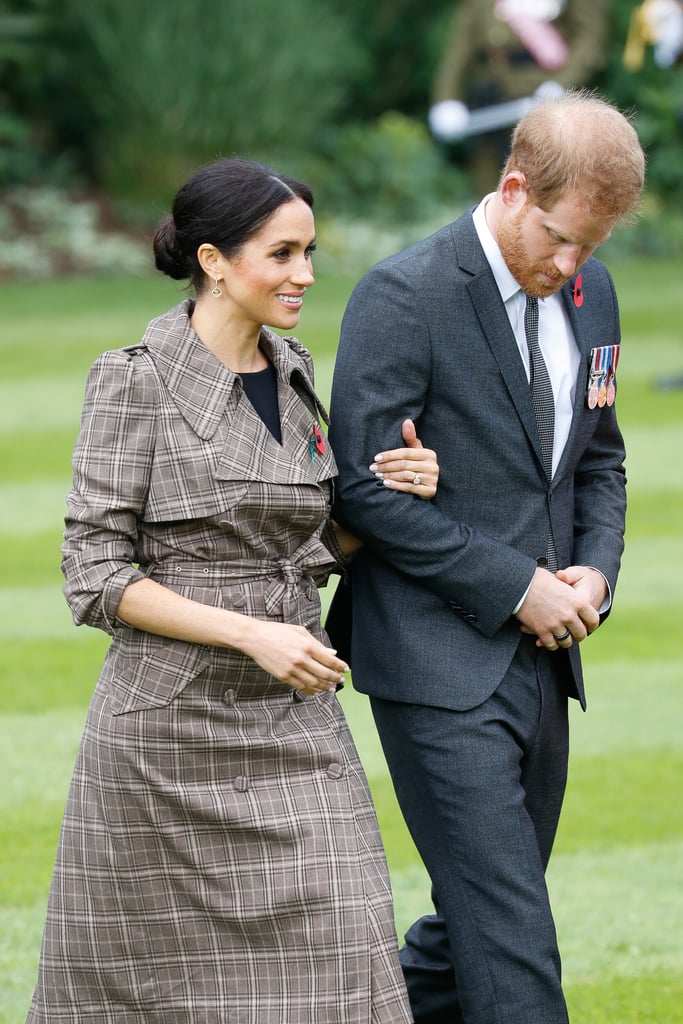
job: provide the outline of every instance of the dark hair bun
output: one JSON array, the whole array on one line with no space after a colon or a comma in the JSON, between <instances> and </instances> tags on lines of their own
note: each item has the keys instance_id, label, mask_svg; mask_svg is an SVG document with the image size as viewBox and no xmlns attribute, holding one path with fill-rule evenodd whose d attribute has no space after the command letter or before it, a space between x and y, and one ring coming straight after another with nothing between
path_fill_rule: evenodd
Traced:
<instances>
[{"instance_id":1,"label":"dark hair bun","mask_svg":"<svg viewBox=\"0 0 683 1024\"><path fill-rule=\"evenodd\" d=\"M313 196L308 186L277 172L262 164L238 158L224 158L202 167L180 188L174 199L171 214L160 223L153 241L156 266L162 272L175 280L189 280L198 295L208 286L209 279L203 270L197 255L200 247L205 244L213 246L228 260L237 256L245 243L256 234L280 206L295 199L302 199L311 208L313 204Z\"/></svg>"},{"instance_id":2,"label":"dark hair bun","mask_svg":"<svg viewBox=\"0 0 683 1024\"><path fill-rule=\"evenodd\" d=\"M158 270L175 280L183 280L190 276L178 243L175 224L173 218L169 214L159 225L154 236L153 245L156 266Z\"/></svg>"}]
</instances>

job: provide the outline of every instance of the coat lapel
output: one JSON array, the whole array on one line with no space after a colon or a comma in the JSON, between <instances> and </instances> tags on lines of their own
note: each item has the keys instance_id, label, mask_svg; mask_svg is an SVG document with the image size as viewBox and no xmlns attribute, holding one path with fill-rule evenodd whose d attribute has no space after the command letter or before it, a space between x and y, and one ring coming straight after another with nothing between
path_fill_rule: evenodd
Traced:
<instances>
[{"instance_id":1,"label":"coat lapel","mask_svg":"<svg viewBox=\"0 0 683 1024\"><path fill-rule=\"evenodd\" d=\"M233 397L235 375L216 358L202 343L191 326L189 315L191 300L186 300L165 314L151 321L142 340L152 355L159 375L181 414L200 438L207 441L215 435L229 402Z\"/></svg>"},{"instance_id":2,"label":"coat lapel","mask_svg":"<svg viewBox=\"0 0 683 1024\"><path fill-rule=\"evenodd\" d=\"M195 433L205 441L213 441L217 449L216 479L235 481L264 481L283 484L302 483L313 484L336 475L337 470L326 439L324 453L315 449L312 458L310 447L314 422L326 421L326 414L311 386L305 361L287 342L271 331L262 330L261 345L277 371L278 397L282 430L282 446L271 434L245 395L238 377L206 348L193 330L189 320L190 299L185 301L151 323L143 339L153 358L160 376L179 411Z\"/></svg>"},{"instance_id":3,"label":"coat lapel","mask_svg":"<svg viewBox=\"0 0 683 1024\"><path fill-rule=\"evenodd\" d=\"M239 384L235 388L237 401L229 406L226 419L227 430L225 447L218 462L216 474L219 479L237 479L258 480L281 484L313 484L336 476L337 468L326 439L322 453L312 444L314 424L326 419L326 413L310 384L306 363L287 341L265 328L261 337L261 346L276 370L278 385L278 400L283 444L277 442L251 405Z\"/></svg>"}]
</instances>

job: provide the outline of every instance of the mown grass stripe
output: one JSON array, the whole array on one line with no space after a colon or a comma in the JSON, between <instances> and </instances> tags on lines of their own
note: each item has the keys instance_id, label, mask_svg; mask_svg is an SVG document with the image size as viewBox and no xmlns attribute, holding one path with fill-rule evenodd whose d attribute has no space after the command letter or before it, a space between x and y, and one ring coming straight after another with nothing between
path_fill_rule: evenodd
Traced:
<instances>
[{"instance_id":1,"label":"mown grass stripe","mask_svg":"<svg viewBox=\"0 0 683 1024\"><path fill-rule=\"evenodd\" d=\"M551 860L548 877L567 985L603 981L609 977L630 977L660 971L683 973L683 879L683 840L678 841L616 846L603 851L581 851L574 854L555 854ZM396 920L399 936L403 935L415 918L432 911L428 878L422 866L414 863L404 868L390 870L397 908Z\"/></svg>"},{"instance_id":2,"label":"mown grass stripe","mask_svg":"<svg viewBox=\"0 0 683 1024\"><path fill-rule=\"evenodd\" d=\"M574 978L596 979L611 975L629 976L665 970L683 974L683 840L611 847L604 851L584 850L551 858L548 878L567 980Z\"/></svg>"},{"instance_id":3,"label":"mown grass stripe","mask_svg":"<svg viewBox=\"0 0 683 1024\"><path fill-rule=\"evenodd\" d=\"M0 589L0 640L12 640L38 637L45 638L49 637L60 638L66 636L74 627L71 615L58 586L37 586L23 588L17 587Z\"/></svg>"},{"instance_id":4,"label":"mown grass stripe","mask_svg":"<svg viewBox=\"0 0 683 1024\"><path fill-rule=\"evenodd\" d=\"M680 501L683 494L683 422L666 422L657 426L632 426L624 431L627 448L627 456L625 464L628 484L638 489L642 493L651 490L665 490Z\"/></svg>"},{"instance_id":5,"label":"mown grass stripe","mask_svg":"<svg viewBox=\"0 0 683 1024\"><path fill-rule=\"evenodd\" d=\"M21 483L4 482L0 487L0 533L7 535L25 536L29 534L41 532L62 524L66 510L66 497L70 484L70 478L61 478L55 479L34 479Z\"/></svg>"},{"instance_id":6,"label":"mown grass stripe","mask_svg":"<svg viewBox=\"0 0 683 1024\"><path fill-rule=\"evenodd\" d=\"M17 713L42 714L53 709L85 709L92 693L104 652L109 641L106 635L87 628L73 629L62 637L17 639L3 645L2 685L0 689L0 715L4 716Z\"/></svg>"},{"instance_id":7,"label":"mown grass stripe","mask_svg":"<svg viewBox=\"0 0 683 1024\"><path fill-rule=\"evenodd\" d=\"M39 952L44 922L47 892L30 907L0 907L0 962L2 966L2 990L0 1006L0 1024L22 1024L25 1019L36 978Z\"/></svg>"},{"instance_id":8,"label":"mown grass stripe","mask_svg":"<svg viewBox=\"0 0 683 1024\"><path fill-rule=\"evenodd\" d=\"M78 426L80 405L83 399L85 379L79 381L74 373L64 373L47 377L34 376L24 379L0 382L0 433L10 433L26 430L33 432L67 427L73 429Z\"/></svg>"},{"instance_id":9,"label":"mown grass stripe","mask_svg":"<svg viewBox=\"0 0 683 1024\"><path fill-rule=\"evenodd\" d=\"M24 485L41 479L63 481L64 495L70 485L72 452L77 433L77 423L68 428L53 428L48 424L41 430L32 431L28 430L4 434L0 434L0 464L3 468L2 478L3 484Z\"/></svg>"},{"instance_id":10,"label":"mown grass stripe","mask_svg":"<svg viewBox=\"0 0 683 1024\"><path fill-rule=\"evenodd\" d=\"M683 566L683 534L676 537L638 537L629 541L624 552L621 572L615 597L615 610L618 615L622 609L646 606L650 608L658 606L670 607L683 599L683 576L680 571Z\"/></svg>"},{"instance_id":11,"label":"mown grass stripe","mask_svg":"<svg viewBox=\"0 0 683 1024\"><path fill-rule=\"evenodd\" d=\"M573 763L580 758L671 750L681 751L680 723L682 704L683 665L678 657L667 660L651 659L647 665L647 678L643 673L643 663L624 659L603 663L594 669L590 663L585 666L589 700L588 711L584 714L574 701L571 705L571 754Z\"/></svg>"}]
</instances>

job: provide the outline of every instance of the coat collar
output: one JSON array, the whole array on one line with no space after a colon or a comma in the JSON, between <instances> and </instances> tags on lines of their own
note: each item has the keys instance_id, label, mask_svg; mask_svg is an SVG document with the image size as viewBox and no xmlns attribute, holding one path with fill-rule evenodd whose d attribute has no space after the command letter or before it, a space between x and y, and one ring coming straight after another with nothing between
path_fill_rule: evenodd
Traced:
<instances>
[{"instance_id":1,"label":"coat collar","mask_svg":"<svg viewBox=\"0 0 683 1024\"><path fill-rule=\"evenodd\" d=\"M207 441L214 436L231 400L235 400L235 387L239 387L238 376L221 362L202 342L192 327L190 317L194 300L186 299L170 310L150 322L142 340L154 361L159 375L181 413L198 436ZM285 339L264 327L261 333L261 345L275 368L279 382L290 384L306 396L311 407L319 410L322 419L326 419L326 415L319 403L310 383L311 371L304 354L305 350L293 339Z\"/></svg>"}]
</instances>

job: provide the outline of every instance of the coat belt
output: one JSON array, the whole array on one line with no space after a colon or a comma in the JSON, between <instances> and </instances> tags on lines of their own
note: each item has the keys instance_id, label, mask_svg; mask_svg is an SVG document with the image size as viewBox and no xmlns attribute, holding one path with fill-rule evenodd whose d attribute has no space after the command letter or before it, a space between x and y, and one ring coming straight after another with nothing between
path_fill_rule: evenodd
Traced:
<instances>
[{"instance_id":1,"label":"coat belt","mask_svg":"<svg viewBox=\"0 0 683 1024\"><path fill-rule=\"evenodd\" d=\"M311 573L321 565L323 560L314 556L300 560L284 558L269 560L258 560L254 559L204 563L196 561L171 561L147 567L145 571L148 577L158 582L169 584L183 582L191 585L219 587L262 578L271 578L272 582L267 587L264 593L265 608L269 615L283 615L286 619L295 612L302 589L308 598L312 599L317 588Z\"/></svg>"}]
</instances>

